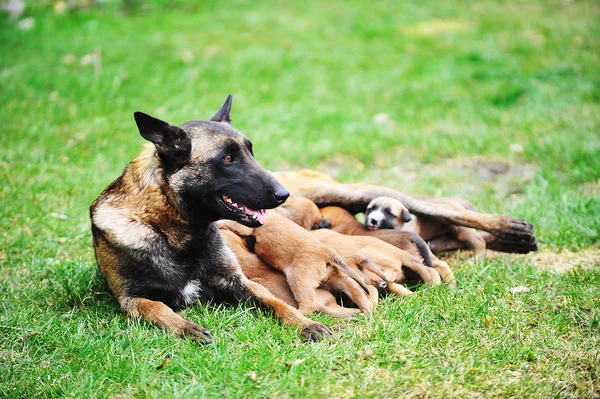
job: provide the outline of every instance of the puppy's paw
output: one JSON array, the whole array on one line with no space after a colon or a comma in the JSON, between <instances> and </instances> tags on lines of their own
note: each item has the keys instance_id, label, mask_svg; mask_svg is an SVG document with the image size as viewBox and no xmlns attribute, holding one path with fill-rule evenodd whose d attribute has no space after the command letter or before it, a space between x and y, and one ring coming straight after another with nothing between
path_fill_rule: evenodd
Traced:
<instances>
[{"instance_id":1,"label":"puppy's paw","mask_svg":"<svg viewBox=\"0 0 600 399\"><path fill-rule=\"evenodd\" d=\"M302 330L301 335L305 338L312 341L317 341L334 336L329 328L319 323L312 323L303 326Z\"/></svg>"},{"instance_id":2,"label":"puppy's paw","mask_svg":"<svg viewBox=\"0 0 600 399\"><path fill-rule=\"evenodd\" d=\"M192 340L197 343L202 345L212 343L213 339L209 331L205 328L192 322L188 321L182 330L182 336L188 336L192 337Z\"/></svg>"}]
</instances>

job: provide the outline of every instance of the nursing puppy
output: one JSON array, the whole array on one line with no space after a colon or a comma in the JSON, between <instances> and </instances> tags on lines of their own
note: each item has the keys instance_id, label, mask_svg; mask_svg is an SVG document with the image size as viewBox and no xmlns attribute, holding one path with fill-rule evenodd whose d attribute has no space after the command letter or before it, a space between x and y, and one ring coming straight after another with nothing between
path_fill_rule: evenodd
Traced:
<instances>
[{"instance_id":1,"label":"nursing puppy","mask_svg":"<svg viewBox=\"0 0 600 399\"><path fill-rule=\"evenodd\" d=\"M475 257L481 257L485 253L486 247L485 239L475 229L446 223L439 219L430 217L425 215L419 216L411 215L408 210L401 201L388 197L379 197L374 199L368 204L365 216L365 227L371 230L386 229L398 229L404 231L413 232L418 234L425 240L430 240L445 236L450 236L463 243L469 249L473 249ZM464 203L456 200L445 198L445 203L438 203L439 206L456 210L467 209Z\"/></svg>"},{"instance_id":2,"label":"nursing puppy","mask_svg":"<svg viewBox=\"0 0 600 399\"><path fill-rule=\"evenodd\" d=\"M407 251L412 255L423 259L425 265L436 269L443 280L449 288L455 288L456 282L454 275L448 264L435 256L431 251L423 239L416 233L393 230L369 230L352 215L351 213L344 209L336 206L321 207L321 213L331 224L331 229L335 231L346 235L363 236L368 236L377 238L400 249Z\"/></svg>"},{"instance_id":3,"label":"nursing puppy","mask_svg":"<svg viewBox=\"0 0 600 399\"><path fill-rule=\"evenodd\" d=\"M290 196L285 203L278 207L275 211L290 220L304 228L306 230L312 230L320 228L326 228L330 227L330 222L322 216L321 212L314 202L304 197Z\"/></svg>"},{"instance_id":4,"label":"nursing puppy","mask_svg":"<svg viewBox=\"0 0 600 399\"><path fill-rule=\"evenodd\" d=\"M134 114L140 135L151 142L126 168L121 176L107 187L92 204L90 210L95 254L100 271L121 307L129 315L139 317L179 335L188 335L201 344L213 340L208 330L174 312L198 301L244 300L251 299L273 310L282 323L299 327L303 336L315 340L332 333L328 328L305 317L299 311L273 296L267 289L245 277L235 256L225 244L215 221L225 218L256 228L266 222L266 209L280 206L290 193L269 173L260 167L254 158L251 141L230 126L231 95L210 121L189 121L178 127L140 112Z\"/></svg>"},{"instance_id":5,"label":"nursing puppy","mask_svg":"<svg viewBox=\"0 0 600 399\"><path fill-rule=\"evenodd\" d=\"M374 306L366 294L372 294L359 275L347 266L334 250L322 244L307 231L293 222L273 211L268 211L269 220L265 225L259 228L251 229L236 223L225 221L218 223L223 227L228 229L245 238L248 248L270 265L284 274L298 304L298 308L302 314L307 315L319 310L326 311L320 308L315 292L319 287L332 291L345 293L363 312L370 312Z\"/></svg>"},{"instance_id":6,"label":"nursing puppy","mask_svg":"<svg viewBox=\"0 0 600 399\"><path fill-rule=\"evenodd\" d=\"M234 253L240 262L244 274L251 280L267 288L273 295L282 300L291 306L298 308L298 303L295 298L284 274L270 266L255 254L249 251L246 246L244 239L226 228L222 228L222 233L228 246ZM361 311L355 308L347 308L339 305L332 293L319 287L315 292L318 305L318 310L335 317L344 317L353 316Z\"/></svg>"},{"instance_id":7,"label":"nursing puppy","mask_svg":"<svg viewBox=\"0 0 600 399\"><path fill-rule=\"evenodd\" d=\"M404 268L411 270L418 276L420 280L431 285L440 285L440 276L435 269L427 267L409 253L373 237L361 236L350 236L326 229L321 229L312 232L322 243L333 248L345 259L361 259L366 260L382 271L387 283L384 287L387 291L400 296L412 295L413 293L405 287L399 284L405 280ZM363 272L368 284L377 285L381 276L366 268Z\"/></svg>"}]
</instances>

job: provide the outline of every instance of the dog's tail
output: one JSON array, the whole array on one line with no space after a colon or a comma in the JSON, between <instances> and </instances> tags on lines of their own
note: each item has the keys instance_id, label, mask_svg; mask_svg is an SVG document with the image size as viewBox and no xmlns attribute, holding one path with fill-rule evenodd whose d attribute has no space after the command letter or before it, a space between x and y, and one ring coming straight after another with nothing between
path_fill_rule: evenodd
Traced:
<instances>
[{"instance_id":1,"label":"dog's tail","mask_svg":"<svg viewBox=\"0 0 600 399\"><path fill-rule=\"evenodd\" d=\"M332 254L330 257L330 264L335 267L339 269L350 277L357 282L366 293L370 294L369 290L363 279L352 269L336 254Z\"/></svg>"},{"instance_id":2,"label":"dog's tail","mask_svg":"<svg viewBox=\"0 0 600 399\"><path fill-rule=\"evenodd\" d=\"M433 268L434 266L431 257L432 253L429 247L425 241L419 236L416 234L410 239L415 245L419 251L423 259L426 266Z\"/></svg>"}]
</instances>

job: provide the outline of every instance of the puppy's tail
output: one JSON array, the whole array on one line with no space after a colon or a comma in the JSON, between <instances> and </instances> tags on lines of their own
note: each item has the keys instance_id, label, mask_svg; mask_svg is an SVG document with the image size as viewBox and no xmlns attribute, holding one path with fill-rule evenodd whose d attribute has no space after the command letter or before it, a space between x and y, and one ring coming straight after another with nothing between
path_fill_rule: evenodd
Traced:
<instances>
[{"instance_id":1,"label":"puppy's tail","mask_svg":"<svg viewBox=\"0 0 600 399\"><path fill-rule=\"evenodd\" d=\"M426 266L433 268L434 266L432 262L431 256L432 254L430 249L426 242L419 236L415 234L415 235L411 240L415 245L419 251L423 259Z\"/></svg>"},{"instance_id":2,"label":"puppy's tail","mask_svg":"<svg viewBox=\"0 0 600 399\"><path fill-rule=\"evenodd\" d=\"M330 258L330 264L337 268L357 282L365 292L365 293L370 294L369 290L363 279L352 269L336 254L332 254Z\"/></svg>"}]
</instances>

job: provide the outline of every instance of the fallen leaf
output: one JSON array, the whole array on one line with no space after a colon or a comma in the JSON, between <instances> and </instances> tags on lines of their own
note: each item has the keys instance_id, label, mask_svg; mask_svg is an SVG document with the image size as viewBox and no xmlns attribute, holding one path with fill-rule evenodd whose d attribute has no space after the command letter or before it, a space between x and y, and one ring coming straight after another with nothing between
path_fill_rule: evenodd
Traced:
<instances>
[{"instance_id":1,"label":"fallen leaf","mask_svg":"<svg viewBox=\"0 0 600 399\"><path fill-rule=\"evenodd\" d=\"M158 370L159 370L163 369L167 367L170 361L170 356L166 356L165 358L160 365L155 368Z\"/></svg>"},{"instance_id":2,"label":"fallen leaf","mask_svg":"<svg viewBox=\"0 0 600 399\"><path fill-rule=\"evenodd\" d=\"M254 371L249 371L246 375L253 381L257 381L257 379L258 377L256 372Z\"/></svg>"},{"instance_id":3,"label":"fallen leaf","mask_svg":"<svg viewBox=\"0 0 600 399\"><path fill-rule=\"evenodd\" d=\"M375 115L372 118L373 123L378 124L378 125L387 123L390 119L389 115L386 113L379 113Z\"/></svg>"},{"instance_id":4,"label":"fallen leaf","mask_svg":"<svg viewBox=\"0 0 600 399\"><path fill-rule=\"evenodd\" d=\"M54 212L50 213L50 215L53 218L59 219L65 221L69 219L67 215L61 214Z\"/></svg>"},{"instance_id":5,"label":"fallen leaf","mask_svg":"<svg viewBox=\"0 0 600 399\"><path fill-rule=\"evenodd\" d=\"M509 292L512 294L525 293L530 291L529 288L528 288L524 286L517 286L509 289Z\"/></svg>"},{"instance_id":6,"label":"fallen leaf","mask_svg":"<svg viewBox=\"0 0 600 399\"><path fill-rule=\"evenodd\" d=\"M290 368L294 366L298 365L304 362L306 360L304 359L297 359L293 361L287 361L286 360L285 365Z\"/></svg>"},{"instance_id":7,"label":"fallen leaf","mask_svg":"<svg viewBox=\"0 0 600 399\"><path fill-rule=\"evenodd\" d=\"M34 17L28 17L21 20L17 23L17 25L19 29L24 31L32 29L35 25L36 21Z\"/></svg>"}]
</instances>

